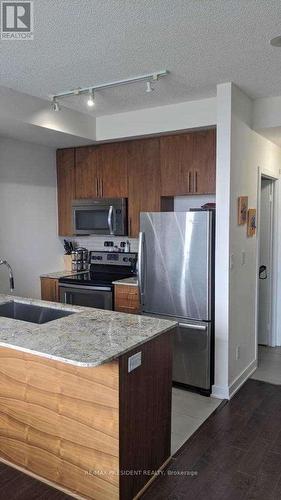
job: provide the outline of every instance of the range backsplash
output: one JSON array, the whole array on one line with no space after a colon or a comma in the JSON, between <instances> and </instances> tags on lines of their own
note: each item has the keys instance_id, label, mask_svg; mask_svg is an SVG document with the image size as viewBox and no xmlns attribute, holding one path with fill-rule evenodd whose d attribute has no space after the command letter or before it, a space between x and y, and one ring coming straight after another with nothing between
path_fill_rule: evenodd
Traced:
<instances>
[{"instance_id":1,"label":"range backsplash","mask_svg":"<svg viewBox=\"0 0 281 500\"><path fill-rule=\"evenodd\" d=\"M104 244L105 241L113 241L113 243L119 247L121 242L125 242L129 239L131 247L130 249L133 253L138 251L138 239L136 238L119 237L111 236L79 236L81 237L65 238L69 241L75 242L77 246L86 248L89 250L110 250L110 247L105 247Z\"/></svg>"}]
</instances>

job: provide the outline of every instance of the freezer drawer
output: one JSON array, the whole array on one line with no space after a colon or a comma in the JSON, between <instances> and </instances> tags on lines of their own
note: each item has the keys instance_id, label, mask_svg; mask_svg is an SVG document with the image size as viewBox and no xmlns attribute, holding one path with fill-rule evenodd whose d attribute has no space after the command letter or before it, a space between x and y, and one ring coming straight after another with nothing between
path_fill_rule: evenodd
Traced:
<instances>
[{"instance_id":1,"label":"freezer drawer","mask_svg":"<svg viewBox=\"0 0 281 500\"><path fill-rule=\"evenodd\" d=\"M180 322L174 340L173 367L173 381L179 383L206 390L210 390L211 380L211 323Z\"/></svg>"}]
</instances>

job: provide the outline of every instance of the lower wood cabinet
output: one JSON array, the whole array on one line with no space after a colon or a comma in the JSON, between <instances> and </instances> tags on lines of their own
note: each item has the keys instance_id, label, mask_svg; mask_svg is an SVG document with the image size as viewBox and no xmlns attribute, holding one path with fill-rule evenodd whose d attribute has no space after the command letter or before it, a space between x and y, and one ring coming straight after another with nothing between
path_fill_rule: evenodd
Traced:
<instances>
[{"instance_id":1,"label":"lower wood cabinet","mask_svg":"<svg viewBox=\"0 0 281 500\"><path fill-rule=\"evenodd\" d=\"M44 300L54 302L60 302L59 291L59 284L58 279L50 278L46 277L42 277L41 280L41 299Z\"/></svg>"},{"instance_id":2,"label":"lower wood cabinet","mask_svg":"<svg viewBox=\"0 0 281 500\"><path fill-rule=\"evenodd\" d=\"M123 285L114 285L114 301L115 305L114 310L120 312L136 314L140 313L140 303L139 290L137 286Z\"/></svg>"}]
</instances>

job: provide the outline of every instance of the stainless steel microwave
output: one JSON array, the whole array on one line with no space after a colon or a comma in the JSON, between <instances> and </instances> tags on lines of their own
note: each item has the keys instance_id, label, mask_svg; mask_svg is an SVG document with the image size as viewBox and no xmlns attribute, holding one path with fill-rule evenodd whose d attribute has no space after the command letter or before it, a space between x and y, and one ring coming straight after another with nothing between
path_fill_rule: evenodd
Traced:
<instances>
[{"instance_id":1,"label":"stainless steel microwave","mask_svg":"<svg viewBox=\"0 0 281 500\"><path fill-rule=\"evenodd\" d=\"M89 235L93 234L100 235L112 235L123 236L127 235L127 198L121 198L112 199L106 198L97 198L95 199L82 199L74 200L72 204L73 228L73 233L76 235Z\"/></svg>"}]
</instances>

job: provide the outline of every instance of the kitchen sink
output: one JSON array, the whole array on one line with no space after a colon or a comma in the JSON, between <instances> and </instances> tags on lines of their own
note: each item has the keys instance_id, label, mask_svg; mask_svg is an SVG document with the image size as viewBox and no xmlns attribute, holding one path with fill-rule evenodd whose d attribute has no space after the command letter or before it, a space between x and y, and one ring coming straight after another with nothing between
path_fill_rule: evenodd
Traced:
<instances>
[{"instance_id":1,"label":"kitchen sink","mask_svg":"<svg viewBox=\"0 0 281 500\"><path fill-rule=\"evenodd\" d=\"M10 301L0 305L0 317L4 317L19 320L38 324L42 324L61 318L66 317L75 313L68 311L48 307L44 307L30 304L23 303L15 301Z\"/></svg>"}]
</instances>

